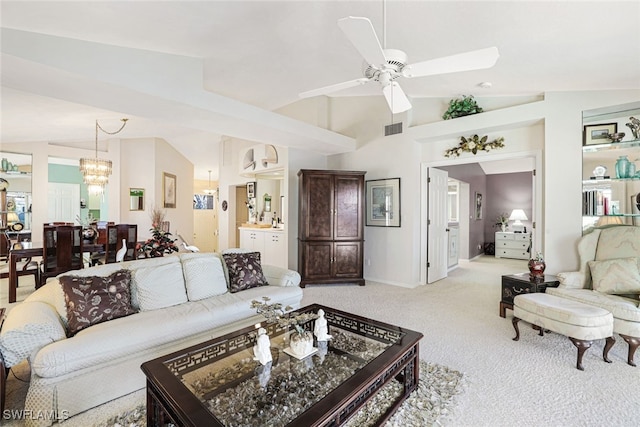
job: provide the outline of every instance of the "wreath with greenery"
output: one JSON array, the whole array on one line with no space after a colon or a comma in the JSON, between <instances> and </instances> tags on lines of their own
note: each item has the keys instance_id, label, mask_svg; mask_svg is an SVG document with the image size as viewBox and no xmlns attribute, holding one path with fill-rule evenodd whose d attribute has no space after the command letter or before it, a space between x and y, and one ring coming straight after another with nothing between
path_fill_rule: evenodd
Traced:
<instances>
[{"instance_id":1,"label":"wreath with greenery","mask_svg":"<svg viewBox=\"0 0 640 427\"><path fill-rule=\"evenodd\" d=\"M491 149L504 148L504 138L502 137L496 139L490 142L487 142L488 138L486 135L481 138L476 134L469 138L461 137L461 141L458 146L451 149L446 150L445 157L452 157L450 156L458 157L464 152L470 152L475 155L479 151L490 151Z\"/></svg>"}]
</instances>

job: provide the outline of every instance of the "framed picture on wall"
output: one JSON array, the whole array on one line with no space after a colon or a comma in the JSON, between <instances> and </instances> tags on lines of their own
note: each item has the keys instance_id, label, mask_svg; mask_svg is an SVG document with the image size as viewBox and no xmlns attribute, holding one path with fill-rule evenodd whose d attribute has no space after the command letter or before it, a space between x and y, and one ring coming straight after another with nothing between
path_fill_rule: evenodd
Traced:
<instances>
[{"instance_id":1,"label":"framed picture on wall","mask_svg":"<svg viewBox=\"0 0 640 427\"><path fill-rule=\"evenodd\" d=\"M477 221L478 220L482 219L483 196L481 192L475 192L475 212L474 217Z\"/></svg>"},{"instance_id":2,"label":"framed picture on wall","mask_svg":"<svg viewBox=\"0 0 640 427\"><path fill-rule=\"evenodd\" d=\"M400 178L393 178L389 179L383 179L366 181L366 226L395 227L400 227Z\"/></svg>"},{"instance_id":3,"label":"framed picture on wall","mask_svg":"<svg viewBox=\"0 0 640 427\"><path fill-rule=\"evenodd\" d=\"M247 198L255 198L256 196L256 182L248 182L246 185L247 194Z\"/></svg>"},{"instance_id":4,"label":"framed picture on wall","mask_svg":"<svg viewBox=\"0 0 640 427\"><path fill-rule=\"evenodd\" d=\"M606 123L608 124L585 125L583 129L583 145L592 145L610 143L613 141L607 135L617 133L617 123Z\"/></svg>"},{"instance_id":5,"label":"framed picture on wall","mask_svg":"<svg viewBox=\"0 0 640 427\"><path fill-rule=\"evenodd\" d=\"M176 208L176 193L177 189L176 184L176 175L170 174L163 171L163 204L164 208Z\"/></svg>"}]
</instances>

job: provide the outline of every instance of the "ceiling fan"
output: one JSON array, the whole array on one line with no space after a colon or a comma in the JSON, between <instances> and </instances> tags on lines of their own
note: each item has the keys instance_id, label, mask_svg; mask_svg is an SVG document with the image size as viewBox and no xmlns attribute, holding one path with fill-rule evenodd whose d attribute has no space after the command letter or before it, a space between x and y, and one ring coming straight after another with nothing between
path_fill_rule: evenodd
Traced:
<instances>
[{"instance_id":1,"label":"ceiling fan","mask_svg":"<svg viewBox=\"0 0 640 427\"><path fill-rule=\"evenodd\" d=\"M407 56L405 52L395 49L383 49L376 34L372 24L368 18L349 16L338 20L338 25L365 60L364 69L364 77L304 92L299 94L300 98L305 98L323 95L375 81L381 85L382 91L393 114L406 111L411 108L411 104L400 86L395 80L401 77L409 78L489 68L495 64L499 56L498 48L493 47L472 51L411 64L407 64Z\"/></svg>"}]
</instances>

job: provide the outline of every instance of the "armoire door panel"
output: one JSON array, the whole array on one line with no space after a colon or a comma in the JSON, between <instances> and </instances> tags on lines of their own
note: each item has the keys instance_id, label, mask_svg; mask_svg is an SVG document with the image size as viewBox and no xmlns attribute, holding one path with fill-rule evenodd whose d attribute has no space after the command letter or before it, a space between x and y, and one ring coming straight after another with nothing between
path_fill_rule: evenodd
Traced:
<instances>
[{"instance_id":1,"label":"armoire door panel","mask_svg":"<svg viewBox=\"0 0 640 427\"><path fill-rule=\"evenodd\" d=\"M332 275L332 260L333 254L331 242L308 242L301 245L303 252L304 250L303 257L305 276L308 280L329 279Z\"/></svg>"},{"instance_id":2,"label":"armoire door panel","mask_svg":"<svg viewBox=\"0 0 640 427\"><path fill-rule=\"evenodd\" d=\"M362 277L362 259L361 250L362 246L361 242L336 242L334 245L334 257L333 261L334 269L334 276L337 278L345 278Z\"/></svg>"},{"instance_id":3,"label":"armoire door panel","mask_svg":"<svg viewBox=\"0 0 640 427\"><path fill-rule=\"evenodd\" d=\"M332 183L333 177L330 175L310 175L306 181L306 192L308 212L307 213L306 239L325 239L329 240L333 238L333 187Z\"/></svg>"},{"instance_id":4,"label":"armoire door panel","mask_svg":"<svg viewBox=\"0 0 640 427\"><path fill-rule=\"evenodd\" d=\"M363 180L361 176L336 176L334 181L335 203L335 227L334 240L352 240L361 238L362 203L361 196L363 189L362 184Z\"/></svg>"}]
</instances>

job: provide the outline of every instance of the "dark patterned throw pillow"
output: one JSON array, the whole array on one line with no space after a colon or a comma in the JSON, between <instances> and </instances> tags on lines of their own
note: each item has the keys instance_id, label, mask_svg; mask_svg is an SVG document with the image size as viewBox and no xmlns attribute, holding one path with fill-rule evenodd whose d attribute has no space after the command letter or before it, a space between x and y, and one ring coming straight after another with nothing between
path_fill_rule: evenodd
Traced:
<instances>
[{"instance_id":1,"label":"dark patterned throw pillow","mask_svg":"<svg viewBox=\"0 0 640 427\"><path fill-rule=\"evenodd\" d=\"M255 287L268 285L263 273L261 265L259 252L251 252L247 253L228 253L223 255L229 274L229 287L231 293L237 292Z\"/></svg>"},{"instance_id":2,"label":"dark patterned throw pillow","mask_svg":"<svg viewBox=\"0 0 640 427\"><path fill-rule=\"evenodd\" d=\"M68 320L68 333L71 337L82 330L99 323L133 314L137 311L131 306L130 288L131 274L130 270L119 270L106 277L89 276L85 277L75 276L63 276L59 278L64 294Z\"/></svg>"}]
</instances>

